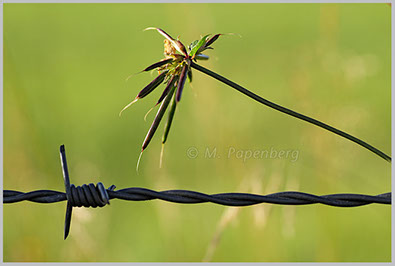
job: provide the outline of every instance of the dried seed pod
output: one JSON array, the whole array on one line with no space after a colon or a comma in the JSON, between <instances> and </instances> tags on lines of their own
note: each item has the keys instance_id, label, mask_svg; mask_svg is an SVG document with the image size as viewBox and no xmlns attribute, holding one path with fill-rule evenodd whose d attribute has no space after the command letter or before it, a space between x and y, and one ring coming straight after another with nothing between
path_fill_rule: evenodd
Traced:
<instances>
[{"instance_id":1,"label":"dried seed pod","mask_svg":"<svg viewBox=\"0 0 395 266\"><path fill-rule=\"evenodd\" d=\"M157 103L155 104L157 105L162 102L163 99L168 95L169 91L173 88L176 81L177 81L178 77L179 76L175 75L168 81L168 83L165 89L159 99Z\"/></svg>"},{"instance_id":2,"label":"dried seed pod","mask_svg":"<svg viewBox=\"0 0 395 266\"><path fill-rule=\"evenodd\" d=\"M143 89L142 89L134 100L127 105L120 111L119 116L121 116L122 112L125 110L140 99L145 97L146 96L162 83L164 80L168 71L166 71L168 70L164 71L159 75L152 81Z\"/></svg>"},{"instance_id":3,"label":"dried seed pod","mask_svg":"<svg viewBox=\"0 0 395 266\"><path fill-rule=\"evenodd\" d=\"M192 71L189 67L189 69L187 73L190 84L192 81Z\"/></svg>"},{"instance_id":4,"label":"dried seed pod","mask_svg":"<svg viewBox=\"0 0 395 266\"><path fill-rule=\"evenodd\" d=\"M215 35L208 40L205 45L206 48L216 41L219 37L219 36L223 34L217 34Z\"/></svg>"},{"instance_id":5,"label":"dried seed pod","mask_svg":"<svg viewBox=\"0 0 395 266\"><path fill-rule=\"evenodd\" d=\"M188 64L185 64L182 69L178 83L177 88L176 97L176 101L179 102L181 98L182 91L184 86L187 75L188 67L189 69Z\"/></svg>"},{"instance_id":6,"label":"dried seed pod","mask_svg":"<svg viewBox=\"0 0 395 266\"><path fill-rule=\"evenodd\" d=\"M164 133L162 139L162 144L166 144L165 143L167 140L168 136L171 126L174 116L176 108L176 103L175 94L173 93L172 101L170 107L168 115L168 119L165 125Z\"/></svg>"},{"instance_id":7,"label":"dried seed pod","mask_svg":"<svg viewBox=\"0 0 395 266\"><path fill-rule=\"evenodd\" d=\"M162 60L149 66L143 70L142 71L142 72L149 71L162 66L173 61L173 59L171 58L163 60Z\"/></svg>"},{"instance_id":8,"label":"dried seed pod","mask_svg":"<svg viewBox=\"0 0 395 266\"><path fill-rule=\"evenodd\" d=\"M144 151L146 147L147 147L155 133L166 110L170 102L172 95L173 93L174 95L175 86L173 86L171 90L162 103L159 109L151 126L147 134L142 146L142 151Z\"/></svg>"},{"instance_id":9,"label":"dried seed pod","mask_svg":"<svg viewBox=\"0 0 395 266\"><path fill-rule=\"evenodd\" d=\"M144 88L143 88L136 97L140 99L143 98L149 94L151 92L163 82L168 71L164 71L159 75L151 82Z\"/></svg>"}]
</instances>

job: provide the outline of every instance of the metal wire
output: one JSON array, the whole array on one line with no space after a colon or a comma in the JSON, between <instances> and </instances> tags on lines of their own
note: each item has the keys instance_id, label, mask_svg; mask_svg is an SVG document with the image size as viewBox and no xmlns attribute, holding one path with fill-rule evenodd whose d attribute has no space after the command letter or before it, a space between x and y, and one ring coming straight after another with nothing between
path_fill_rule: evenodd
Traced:
<instances>
[{"instance_id":1,"label":"metal wire","mask_svg":"<svg viewBox=\"0 0 395 266\"><path fill-rule=\"evenodd\" d=\"M243 193L234 193L206 194L199 192L187 190L177 190L155 191L150 189L134 187L122 189L114 191L115 186L113 185L106 189L102 183L77 186L70 184L69 174L67 166L66 155L64 145L60 146L60 155L65 187L65 192L50 190L39 190L28 192L23 192L11 190L3 190L3 203L15 203L23 201L29 201L39 203L54 203L63 201L67 201L64 231L64 239L66 239L70 231L72 211L73 207L103 207L110 203L110 199L118 199L130 201L145 201L157 199L175 203L190 204L206 203L208 202L226 206L237 206L235 207L247 206L265 203L287 205L298 205L321 204L339 207L356 207L375 203L391 205L391 192L386 193L374 196L361 194L332 194L319 196L307 193L291 191L262 195Z\"/></svg>"},{"instance_id":2,"label":"metal wire","mask_svg":"<svg viewBox=\"0 0 395 266\"><path fill-rule=\"evenodd\" d=\"M361 194L335 194L319 196L307 193L291 191L262 195L243 193L234 193L206 194L199 192L187 190L178 190L156 191L144 188L133 187L114 191L107 189L109 199L119 199L129 201L145 201L157 199L175 203L190 204L206 203L209 202L221 205L230 206L247 206L266 203L285 205L298 205L321 204L339 207L354 207L376 203L391 205L391 193L386 193L374 196ZM24 201L29 201L39 203L54 203L67 200L66 193L58 191L48 190L39 190L25 193L11 190L3 190L3 203L14 203ZM81 201L79 206L92 207L88 201Z\"/></svg>"}]
</instances>

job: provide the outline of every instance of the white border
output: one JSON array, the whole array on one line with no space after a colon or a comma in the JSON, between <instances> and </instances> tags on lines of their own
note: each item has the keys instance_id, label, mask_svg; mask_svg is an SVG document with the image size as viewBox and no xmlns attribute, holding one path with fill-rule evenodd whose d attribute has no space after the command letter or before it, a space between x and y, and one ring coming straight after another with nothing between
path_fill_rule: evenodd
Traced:
<instances>
[{"instance_id":1,"label":"white border","mask_svg":"<svg viewBox=\"0 0 395 266\"><path fill-rule=\"evenodd\" d=\"M270 0L252 1L235 1L217 0L213 1L205 0L197 1L193 0L189 1L172 0L164 1L156 0L143 1L121 0L112 1L98 0L43 0L39 1L17 0L0 0L0 4L1 20L0 24L1 42L3 48L3 3L86 3L392 3L391 10L391 30L392 36L391 40L392 44L391 50L392 58L391 69L392 77L395 77L394 52L394 35L395 27L393 18L395 14L394 4L395 0L374 0L376 1L362 0L356 1L348 0L343 1L337 0L301 0L303 1L290 0L268 1ZM392 105L395 101L394 87L391 79L391 112L392 116L391 121L391 141L392 145L391 154L394 154L395 149L394 138L393 139L394 133L395 110ZM0 75L1 89L1 116L3 119L3 49L0 50L1 65L1 71ZM391 231L392 239L391 243L392 247L391 261L394 261L394 255L395 251L394 240L395 234L393 229L394 227L394 211L393 207L395 200L392 198L392 216L392 229ZM1 160L0 164L1 174L1 185L3 188L3 123L1 123L1 138L0 142L1 152ZM253 263L251 264L286 265L303 265L306 263ZM166 264L171 265L174 263L116 263L119 264L144 265L149 265ZM395 173L393 162L391 163L392 183L392 192L395 186L393 181L393 177ZM243 265L246 263L214 263L217 265ZM3 265L3 240L2 236L0 243L1 248L0 255L2 259L1 262ZM336 263L342 265L358 265L361 263ZM79 264L81 263L56 263L56 265L66 265ZM3 230L3 219L1 219L1 234ZM29 263L29 265L42 265L42 263ZM176 263L179 265L184 265L191 264L193 263ZM3 205L1 205L1 217L3 217ZM102 265L111 265L114 263L99 263ZM376 263L364 263L364 265L376 265ZM11 263L14 265L21 265L24 263ZM55 263L44 263L48 265L55 265ZM314 262L313 263L309 263L309 265L319 264ZM3 195L1 194L1 203L3 200ZM331 265L335 263L324 263ZM211 263L203 263L206 264L213 264ZM382 264L389 264L387 263L379 263Z\"/></svg>"}]
</instances>

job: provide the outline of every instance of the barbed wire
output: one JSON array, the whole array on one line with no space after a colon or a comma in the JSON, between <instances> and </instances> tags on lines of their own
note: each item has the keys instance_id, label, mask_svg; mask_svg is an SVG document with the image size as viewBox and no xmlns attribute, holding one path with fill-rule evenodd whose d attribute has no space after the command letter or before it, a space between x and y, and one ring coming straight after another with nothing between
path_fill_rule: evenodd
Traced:
<instances>
[{"instance_id":1,"label":"barbed wire","mask_svg":"<svg viewBox=\"0 0 395 266\"><path fill-rule=\"evenodd\" d=\"M187 190L178 190L156 191L144 188L133 187L114 191L110 190L106 190L110 199L118 199L130 201L144 201L157 199L175 203L192 204L205 203L209 202L221 205L230 206L247 206L265 203L287 205L298 205L321 204L339 207L356 207L375 203L380 204L391 204L391 193L386 193L374 196L361 194L335 194L319 196L307 193L292 191L281 192L264 195L251 194L247 193L234 193L206 194L199 192ZM24 201L29 201L39 203L54 203L67 200L66 193L52 190L38 190L26 193L12 190L3 190L3 203L14 203ZM81 200L81 206L74 205L77 207L103 207L98 204L96 206L90 205L88 201Z\"/></svg>"},{"instance_id":2,"label":"barbed wire","mask_svg":"<svg viewBox=\"0 0 395 266\"><path fill-rule=\"evenodd\" d=\"M27 201L39 203L55 203L67 200L66 218L64 232L64 238L66 239L69 233L71 221L72 207L102 207L110 203L110 199L118 199L130 201L144 201L157 199L175 203L189 204L208 203L208 202L226 206L233 206L237 207L248 206L264 203L287 205L298 205L321 204L339 207L356 207L375 203L391 205L391 192L377 195L352 194L348 193L323 195L321 196L307 193L292 191L281 192L264 195L251 194L247 193L231 193L207 194L199 192L187 190L175 190L157 191L149 189L136 187L127 188L114 191L115 186L113 185L106 189L102 183L77 186L70 184L64 145L60 146L60 152L63 174L66 192L50 190L39 190L28 192L23 192L12 190L3 190L3 203L15 203L23 201Z\"/></svg>"}]
</instances>

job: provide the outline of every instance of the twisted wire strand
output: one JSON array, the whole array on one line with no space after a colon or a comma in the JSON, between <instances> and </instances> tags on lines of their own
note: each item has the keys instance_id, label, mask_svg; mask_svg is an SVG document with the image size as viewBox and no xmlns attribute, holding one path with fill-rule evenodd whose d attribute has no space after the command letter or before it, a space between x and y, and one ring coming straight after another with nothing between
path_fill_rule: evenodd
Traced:
<instances>
[{"instance_id":1,"label":"twisted wire strand","mask_svg":"<svg viewBox=\"0 0 395 266\"><path fill-rule=\"evenodd\" d=\"M274 193L266 195L261 195L245 193L235 193L205 194L200 192L185 190L177 190L155 191L150 189L133 187L113 191L113 185L106 192L108 196L108 203L103 197L99 199L93 204L87 199L80 198L72 200L71 204L76 207L95 207L94 205L101 207L109 203L110 199L117 199L131 201L145 201L157 199L170 202L185 204L212 203L221 205L238 207L254 205L264 203L286 205L300 205L321 204L339 207L356 207L375 203L391 205L391 192L374 196L361 194L332 194L319 196L301 192L291 191ZM3 190L3 203L14 203L24 201L29 201L39 203L54 203L67 200L66 193L52 190L39 190L26 193L12 190ZM90 186L84 185L80 187L82 192L84 186ZM72 191L76 189L72 187Z\"/></svg>"},{"instance_id":2,"label":"twisted wire strand","mask_svg":"<svg viewBox=\"0 0 395 266\"><path fill-rule=\"evenodd\" d=\"M64 145L60 145L60 157L65 188L66 193L52 190L39 190L28 192L23 192L11 190L3 190L3 203L14 203L24 201L29 201L39 203L55 203L67 200L64 229L64 240L68 237L70 230L73 207L103 207L110 203L110 199L118 199L130 201L145 201L157 199L175 203L187 204L212 203L227 206L241 207L265 203L287 205L298 205L321 204L340 207L355 207L374 203L391 205L391 192L386 193L374 196L359 194L336 194L319 196L307 193L291 191L274 193L266 195L262 195L243 193L222 193L209 195L199 192L187 190L177 190L155 191L150 189L134 187L115 191L115 186L111 185L107 190L100 181L95 185L91 183L87 185L77 186L71 184L67 165L66 154Z\"/></svg>"}]
</instances>

